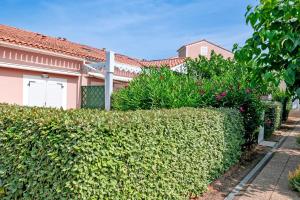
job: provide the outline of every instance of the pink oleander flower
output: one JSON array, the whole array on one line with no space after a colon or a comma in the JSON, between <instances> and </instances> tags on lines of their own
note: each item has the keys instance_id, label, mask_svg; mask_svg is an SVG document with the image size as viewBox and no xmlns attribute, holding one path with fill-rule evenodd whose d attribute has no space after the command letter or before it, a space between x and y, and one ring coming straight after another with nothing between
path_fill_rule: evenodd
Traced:
<instances>
[{"instance_id":1,"label":"pink oleander flower","mask_svg":"<svg viewBox=\"0 0 300 200\"><path fill-rule=\"evenodd\" d=\"M225 91L220 94L222 97L225 97L227 94Z\"/></svg>"},{"instance_id":2,"label":"pink oleander flower","mask_svg":"<svg viewBox=\"0 0 300 200\"><path fill-rule=\"evenodd\" d=\"M245 112L245 109L242 105L239 110L241 111L239 112Z\"/></svg>"},{"instance_id":3,"label":"pink oleander flower","mask_svg":"<svg viewBox=\"0 0 300 200\"><path fill-rule=\"evenodd\" d=\"M216 98L219 102L223 97L220 95L216 95L215 99Z\"/></svg>"}]
</instances>

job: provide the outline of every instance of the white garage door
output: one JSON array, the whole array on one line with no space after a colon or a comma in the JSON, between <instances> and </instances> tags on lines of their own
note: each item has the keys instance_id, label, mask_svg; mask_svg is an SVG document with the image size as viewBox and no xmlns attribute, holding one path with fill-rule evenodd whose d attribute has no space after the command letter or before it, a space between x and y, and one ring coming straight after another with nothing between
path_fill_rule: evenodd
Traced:
<instances>
[{"instance_id":1,"label":"white garage door","mask_svg":"<svg viewBox=\"0 0 300 200\"><path fill-rule=\"evenodd\" d=\"M67 96L66 97L67 80L65 79L49 78L42 78L39 76L34 76L24 75L23 77L24 81L23 90L24 91L23 96L23 103L24 105L33 106L41 106L57 108L62 108L66 109L66 102Z\"/></svg>"}]
</instances>

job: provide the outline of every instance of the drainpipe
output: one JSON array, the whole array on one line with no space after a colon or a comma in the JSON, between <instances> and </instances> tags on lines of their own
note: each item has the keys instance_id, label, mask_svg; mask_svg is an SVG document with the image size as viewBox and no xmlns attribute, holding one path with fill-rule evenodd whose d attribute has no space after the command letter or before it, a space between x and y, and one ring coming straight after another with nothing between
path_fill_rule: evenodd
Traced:
<instances>
[{"instance_id":1,"label":"drainpipe","mask_svg":"<svg viewBox=\"0 0 300 200\"><path fill-rule=\"evenodd\" d=\"M115 53L111 51L107 51L106 54L105 74L105 108L108 112L111 108L111 97L113 90L113 77L115 62Z\"/></svg>"}]
</instances>

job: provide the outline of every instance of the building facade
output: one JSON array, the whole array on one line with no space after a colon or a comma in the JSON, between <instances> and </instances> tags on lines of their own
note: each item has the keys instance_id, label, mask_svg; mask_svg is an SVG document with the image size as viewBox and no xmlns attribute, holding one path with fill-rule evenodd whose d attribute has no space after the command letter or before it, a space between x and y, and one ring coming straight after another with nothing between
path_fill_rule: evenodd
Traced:
<instances>
[{"instance_id":1,"label":"building facade","mask_svg":"<svg viewBox=\"0 0 300 200\"><path fill-rule=\"evenodd\" d=\"M81 107L82 91L82 87L89 86L104 86L105 82L105 73L106 53L105 49L99 49L75 43L63 38L56 38L4 25L0 25L0 103L14 104L28 106L39 106L69 109ZM140 60L116 53L114 56L113 91L125 86L146 67L153 67L168 66L172 70L182 72L186 57L196 57L197 53L200 47L200 53L209 57L209 53L212 49L226 57L233 57L230 53L221 48L217 49L207 41L183 46L178 50L179 56L174 58L158 60ZM205 50L201 49L204 45L208 48Z\"/></svg>"},{"instance_id":2,"label":"building facade","mask_svg":"<svg viewBox=\"0 0 300 200\"><path fill-rule=\"evenodd\" d=\"M230 51L220 46L206 40L201 40L196 42L195 42L185 45L184 45L177 50L178 54L178 57L182 58L186 58L188 57L193 58L197 58L199 55L204 56L208 58L210 58L211 52L213 51L217 54L219 54L223 56L225 58L233 58L233 53Z\"/></svg>"}]
</instances>

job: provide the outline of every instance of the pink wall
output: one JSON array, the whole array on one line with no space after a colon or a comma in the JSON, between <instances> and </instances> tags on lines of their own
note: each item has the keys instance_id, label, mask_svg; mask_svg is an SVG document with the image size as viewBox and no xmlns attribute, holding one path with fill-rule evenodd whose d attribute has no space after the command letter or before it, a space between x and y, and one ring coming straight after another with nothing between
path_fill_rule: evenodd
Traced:
<instances>
[{"instance_id":1,"label":"pink wall","mask_svg":"<svg viewBox=\"0 0 300 200\"><path fill-rule=\"evenodd\" d=\"M201 51L201 47L207 47L208 49L207 57L210 58L211 51L213 50L216 52L214 53L220 54L225 58L233 58L233 53L222 48L205 41L200 41L200 42L188 45L180 49L178 52L179 57L184 57L197 58L199 55Z\"/></svg>"},{"instance_id":2,"label":"pink wall","mask_svg":"<svg viewBox=\"0 0 300 200\"><path fill-rule=\"evenodd\" d=\"M22 70L6 68L0 67L0 102L5 103L23 105L23 75L41 76L44 72L38 72ZM53 74L48 73L50 78L58 78L67 79L67 108L80 108L80 101L79 94L80 90L79 83L79 78L75 76L69 76L65 75Z\"/></svg>"},{"instance_id":3,"label":"pink wall","mask_svg":"<svg viewBox=\"0 0 300 200\"><path fill-rule=\"evenodd\" d=\"M81 70L82 62L80 61L72 60L64 58L60 58L58 57L41 54L14 49L3 47L0 46L0 61L2 62L28 65L36 67L44 67L56 69L64 69L70 71L79 71Z\"/></svg>"},{"instance_id":4,"label":"pink wall","mask_svg":"<svg viewBox=\"0 0 300 200\"><path fill-rule=\"evenodd\" d=\"M5 103L23 105L23 82L22 73L19 71L0 67L0 103Z\"/></svg>"},{"instance_id":5,"label":"pink wall","mask_svg":"<svg viewBox=\"0 0 300 200\"><path fill-rule=\"evenodd\" d=\"M115 81L113 85L113 90L116 91L127 86L128 86L129 83L125 82L117 81Z\"/></svg>"},{"instance_id":6,"label":"pink wall","mask_svg":"<svg viewBox=\"0 0 300 200\"><path fill-rule=\"evenodd\" d=\"M87 85L96 86L101 86L105 85L105 80L98 78L93 77L89 77L88 80Z\"/></svg>"}]
</instances>

